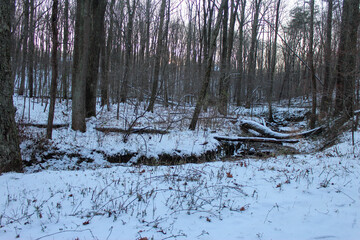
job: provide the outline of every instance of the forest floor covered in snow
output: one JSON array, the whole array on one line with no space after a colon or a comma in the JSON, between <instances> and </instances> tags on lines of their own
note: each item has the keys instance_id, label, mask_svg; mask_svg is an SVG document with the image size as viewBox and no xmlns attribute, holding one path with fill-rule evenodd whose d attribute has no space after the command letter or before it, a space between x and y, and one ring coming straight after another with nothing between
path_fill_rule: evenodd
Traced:
<instances>
[{"instance_id":1,"label":"forest floor covered in snow","mask_svg":"<svg viewBox=\"0 0 360 240\"><path fill-rule=\"evenodd\" d=\"M17 110L17 121L22 124L21 131L22 141L21 146L25 169L25 173L7 173L0 176L0 239L221 239L340 239L357 240L360 235L360 131L342 133L338 140L325 150L319 151L325 140L315 136L305 138L263 156L251 153L279 145L259 145L248 143L242 145L233 152L233 156L227 156L221 149L221 144L213 137L220 136L238 137L244 134L237 123L241 120L255 121L261 124L265 123L267 107L256 107L250 110L242 108L233 108L227 118L221 117L212 109L202 115L196 131L186 130L194 107L179 105L168 108L157 106L154 113L145 113L143 105L129 104L120 105L120 116L116 118L116 106L109 112L100 108L96 118L88 119L86 133L75 132L69 127L54 128L52 141L45 140L43 128L23 125L30 124L47 124L47 110L40 100L25 100L15 95L14 100ZM305 131L307 127L305 116L308 109L300 103L291 108L275 106L277 124L269 127L280 132ZM69 124L71 119L71 108L65 102L56 104L55 124ZM159 134L132 134L132 129L151 129L167 132ZM108 127L122 129L126 132L103 132L95 129ZM177 160L176 164L155 164L158 158L165 160ZM150 158L152 165L138 164Z\"/></svg>"}]
</instances>

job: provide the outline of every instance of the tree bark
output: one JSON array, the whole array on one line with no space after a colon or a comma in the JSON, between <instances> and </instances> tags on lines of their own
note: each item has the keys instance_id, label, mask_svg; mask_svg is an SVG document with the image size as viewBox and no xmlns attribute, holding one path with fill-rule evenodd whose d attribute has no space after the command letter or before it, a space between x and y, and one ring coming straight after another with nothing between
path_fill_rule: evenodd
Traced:
<instances>
[{"instance_id":1,"label":"tree bark","mask_svg":"<svg viewBox=\"0 0 360 240\"><path fill-rule=\"evenodd\" d=\"M67 95L68 89L68 65L67 61L68 51L68 42L69 38L68 37L69 25L68 21L69 17L69 0L65 0L64 7L64 29L63 48L63 52L62 56L63 68L61 80L62 82L62 96L64 100L67 100L68 98L68 93Z\"/></svg>"},{"instance_id":2,"label":"tree bark","mask_svg":"<svg viewBox=\"0 0 360 240\"><path fill-rule=\"evenodd\" d=\"M115 0L111 0L110 7L110 21L109 25L108 36L106 44L106 46L103 46L102 52L103 52L102 58L103 64L102 72L101 89L101 106L107 105L108 106L108 110L110 110L109 93L109 81L110 63L112 48L113 40L113 36L114 14L114 10ZM105 27L104 29L103 39L105 43Z\"/></svg>"},{"instance_id":3,"label":"tree bark","mask_svg":"<svg viewBox=\"0 0 360 240\"><path fill-rule=\"evenodd\" d=\"M241 93L243 77L243 68L244 70L243 58L244 38L243 29L245 21L245 16L246 0L241 0L241 5L242 3L241 10L241 15L239 25L239 47L238 60L239 64L238 69L238 76L235 87L236 87L235 93L236 95L236 105L239 106L241 105Z\"/></svg>"},{"instance_id":4,"label":"tree bark","mask_svg":"<svg viewBox=\"0 0 360 240\"><path fill-rule=\"evenodd\" d=\"M86 124L85 120L86 114L85 104L86 78L86 74L88 70L89 45L90 23L90 5L89 1L83 0L77 0L76 13L75 33L74 46L74 53L72 81L72 130L78 130L82 132L86 132Z\"/></svg>"},{"instance_id":5,"label":"tree bark","mask_svg":"<svg viewBox=\"0 0 360 240\"><path fill-rule=\"evenodd\" d=\"M209 44L210 42L208 53L206 59L206 71L204 75L201 88L193 115L189 128L191 130L195 130L198 119L202 108L203 108L208 90L210 82L210 78L213 64L213 57L216 47L216 41L220 28L222 17L223 11L226 5L227 0L222 0L221 5L219 8L217 20L213 31L209 31L212 32L210 39Z\"/></svg>"},{"instance_id":6,"label":"tree bark","mask_svg":"<svg viewBox=\"0 0 360 240\"><path fill-rule=\"evenodd\" d=\"M164 32L163 34L164 23L166 4L167 0L162 0L161 6L160 9L160 20L158 33L157 44L155 59L154 70L153 82L150 100L149 99L149 104L147 110L149 112L153 112L158 89L158 83L160 79L160 66L163 50Z\"/></svg>"},{"instance_id":7,"label":"tree bark","mask_svg":"<svg viewBox=\"0 0 360 240\"><path fill-rule=\"evenodd\" d=\"M276 64L277 44L278 30L279 22L279 17L281 0L278 0L276 8L275 30L274 37L273 47L272 48L270 74L270 83L268 95L268 119L271 123L272 122L275 120L273 118L272 103L273 87L274 79Z\"/></svg>"},{"instance_id":8,"label":"tree bark","mask_svg":"<svg viewBox=\"0 0 360 240\"><path fill-rule=\"evenodd\" d=\"M57 80L58 76L57 59L58 35L57 23L58 15L58 0L53 0L52 13L51 17L52 39L52 53L51 58L52 74L50 92L50 102L48 119L47 134L47 138L50 139L52 138L53 123L55 107L56 98Z\"/></svg>"},{"instance_id":9,"label":"tree bark","mask_svg":"<svg viewBox=\"0 0 360 240\"><path fill-rule=\"evenodd\" d=\"M322 118L326 116L329 110L330 100L331 102L331 96L329 90L330 90L331 74L331 57L332 51L331 47L332 39L332 27L333 5L333 0L328 0L328 7L326 25L326 33L324 60L325 67L324 74L324 82L321 101L320 107L320 111L321 115Z\"/></svg>"},{"instance_id":10,"label":"tree bark","mask_svg":"<svg viewBox=\"0 0 360 240\"><path fill-rule=\"evenodd\" d=\"M122 83L120 97L120 102L124 103L127 99L127 94L129 89L128 87L130 75L130 70L131 66L130 65L132 61L131 55L132 51L132 41L133 29L134 17L137 5L137 1L133 0L132 5L131 7L130 0L126 0L126 4L128 12L128 22L126 30L125 47L126 48L125 53L125 66Z\"/></svg>"},{"instance_id":11,"label":"tree bark","mask_svg":"<svg viewBox=\"0 0 360 240\"><path fill-rule=\"evenodd\" d=\"M310 128L315 128L316 121L317 95L317 81L315 76L314 57L314 7L314 1L316 0L311 0L310 3L310 22L309 51L309 61L311 78L312 92L312 110L310 118Z\"/></svg>"},{"instance_id":12,"label":"tree bark","mask_svg":"<svg viewBox=\"0 0 360 240\"><path fill-rule=\"evenodd\" d=\"M104 23L104 18L106 7L107 1L103 0L91 0L89 8L90 18L90 29L88 37L90 38L89 41L90 46L88 58L88 68L86 72L86 117L96 116L96 98L97 86L99 67L101 35L103 33Z\"/></svg>"},{"instance_id":13,"label":"tree bark","mask_svg":"<svg viewBox=\"0 0 360 240\"><path fill-rule=\"evenodd\" d=\"M24 0L24 7L23 30L23 38L22 57L21 76L20 85L19 89L18 94L22 96L24 94L26 77L26 72L28 53L28 41L29 21L29 0Z\"/></svg>"},{"instance_id":14,"label":"tree bark","mask_svg":"<svg viewBox=\"0 0 360 240\"><path fill-rule=\"evenodd\" d=\"M222 25L222 46L221 50L220 69L219 90L219 104L218 109L219 113L225 116L227 115L227 103L228 93L226 87L227 82L229 77L228 74L227 60L228 48L228 18L229 12L228 5L228 1L225 1L225 5L223 10Z\"/></svg>"},{"instance_id":15,"label":"tree bark","mask_svg":"<svg viewBox=\"0 0 360 240\"><path fill-rule=\"evenodd\" d=\"M34 53L35 55L34 48L34 37L35 33L34 12L35 11L34 6L34 0L30 0L30 20L29 31L30 35L29 40L29 45L28 64L28 79L29 97L31 98L33 97L34 81Z\"/></svg>"},{"instance_id":16,"label":"tree bark","mask_svg":"<svg viewBox=\"0 0 360 240\"><path fill-rule=\"evenodd\" d=\"M258 27L260 8L262 1L263 0L255 0L254 5L254 16L252 25L251 42L249 53L248 72L247 84L246 89L246 101L245 106L246 108L250 108L253 98L253 85L255 80L256 70L256 48L258 31Z\"/></svg>"},{"instance_id":17,"label":"tree bark","mask_svg":"<svg viewBox=\"0 0 360 240\"><path fill-rule=\"evenodd\" d=\"M359 8L360 0L344 0L341 23L340 40L338 54L336 85L335 115L342 113L346 118L352 117L354 113L353 104L354 106L354 100L355 82L356 74L357 34L357 30L359 23Z\"/></svg>"},{"instance_id":18,"label":"tree bark","mask_svg":"<svg viewBox=\"0 0 360 240\"><path fill-rule=\"evenodd\" d=\"M15 112L16 110L13 104L13 100L14 84L11 78L11 58L10 54L11 48L11 8L15 6L13 0L2 0L0 4L0 174L4 172L13 171L22 172L22 163L19 145L18 133L15 121Z\"/></svg>"}]
</instances>

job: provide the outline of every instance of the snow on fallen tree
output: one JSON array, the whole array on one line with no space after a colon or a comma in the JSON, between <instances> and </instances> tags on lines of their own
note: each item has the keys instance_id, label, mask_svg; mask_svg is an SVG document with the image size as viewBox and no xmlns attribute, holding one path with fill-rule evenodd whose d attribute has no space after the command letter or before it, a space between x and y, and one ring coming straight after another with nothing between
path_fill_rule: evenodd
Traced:
<instances>
[{"instance_id":1,"label":"snow on fallen tree","mask_svg":"<svg viewBox=\"0 0 360 240\"><path fill-rule=\"evenodd\" d=\"M297 139L279 139L273 138L255 137L231 137L219 136L215 136L214 138L219 141L228 141L247 142L253 142L272 143L276 143L280 144L285 143L296 143L300 141Z\"/></svg>"},{"instance_id":2,"label":"snow on fallen tree","mask_svg":"<svg viewBox=\"0 0 360 240\"><path fill-rule=\"evenodd\" d=\"M165 130L156 129L148 128L136 128L126 129L107 127L97 127L95 128L98 132L99 131L106 133L113 132L120 133L135 134L168 134L169 132Z\"/></svg>"},{"instance_id":3,"label":"snow on fallen tree","mask_svg":"<svg viewBox=\"0 0 360 240\"><path fill-rule=\"evenodd\" d=\"M267 127L260 124L254 121L246 120L242 120L239 124L242 129L247 130L252 130L258 132L261 136L270 138L281 139L287 139L300 138L304 137L320 132L324 128L320 127L316 128L306 131L297 133L293 133L289 134L276 132Z\"/></svg>"}]
</instances>

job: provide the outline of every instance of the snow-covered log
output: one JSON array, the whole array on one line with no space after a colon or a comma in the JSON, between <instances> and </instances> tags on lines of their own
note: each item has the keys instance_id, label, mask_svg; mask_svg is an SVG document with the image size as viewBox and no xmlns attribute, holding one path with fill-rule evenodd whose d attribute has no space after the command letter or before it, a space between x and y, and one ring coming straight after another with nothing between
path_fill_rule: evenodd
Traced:
<instances>
[{"instance_id":1,"label":"snow-covered log","mask_svg":"<svg viewBox=\"0 0 360 240\"><path fill-rule=\"evenodd\" d=\"M242 129L249 130L249 129L253 130L257 132L261 135L265 137L280 139L288 139L305 137L312 134L322 131L322 127L315 128L307 131L296 133L287 134L285 133L279 133L274 131L269 128L258 123L254 121L247 120L243 120L241 121L240 122L240 126Z\"/></svg>"},{"instance_id":2,"label":"snow-covered log","mask_svg":"<svg viewBox=\"0 0 360 240\"><path fill-rule=\"evenodd\" d=\"M105 133L112 132L134 134L132 133L143 134L165 134L169 133L168 131L164 130L155 129L147 128L141 128L123 129L119 128L103 127L96 127L98 128L94 128L98 131L105 132Z\"/></svg>"},{"instance_id":3,"label":"snow-covered log","mask_svg":"<svg viewBox=\"0 0 360 240\"><path fill-rule=\"evenodd\" d=\"M285 143L296 143L300 141L297 139L279 139L273 138L255 137L231 137L219 136L215 136L214 138L219 141L228 141L247 142L255 142L272 143L276 143L280 144Z\"/></svg>"}]
</instances>

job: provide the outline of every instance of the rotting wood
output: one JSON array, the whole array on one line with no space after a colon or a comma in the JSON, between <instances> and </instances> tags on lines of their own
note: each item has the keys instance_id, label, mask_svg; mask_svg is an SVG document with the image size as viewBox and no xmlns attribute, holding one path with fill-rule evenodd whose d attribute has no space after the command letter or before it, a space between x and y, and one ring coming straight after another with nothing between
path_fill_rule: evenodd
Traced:
<instances>
[{"instance_id":1,"label":"rotting wood","mask_svg":"<svg viewBox=\"0 0 360 240\"><path fill-rule=\"evenodd\" d=\"M281 139L273 138L255 137L231 137L219 136L215 136L214 138L219 141L223 141L240 142L254 142L273 143L281 144L284 143L297 143L300 141L297 139Z\"/></svg>"},{"instance_id":2,"label":"rotting wood","mask_svg":"<svg viewBox=\"0 0 360 240\"><path fill-rule=\"evenodd\" d=\"M165 130L154 129L148 128L140 128L124 129L119 128L101 127L97 127L96 130L99 131L106 133L112 132L134 134L132 133L141 134L168 134L169 132Z\"/></svg>"}]
</instances>

